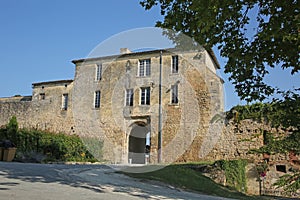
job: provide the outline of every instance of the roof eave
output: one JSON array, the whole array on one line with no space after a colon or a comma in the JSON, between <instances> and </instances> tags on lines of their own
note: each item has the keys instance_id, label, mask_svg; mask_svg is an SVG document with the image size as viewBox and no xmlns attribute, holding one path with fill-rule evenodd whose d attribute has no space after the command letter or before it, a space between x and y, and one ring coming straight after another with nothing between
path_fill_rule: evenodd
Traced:
<instances>
[{"instance_id":1,"label":"roof eave","mask_svg":"<svg viewBox=\"0 0 300 200\"><path fill-rule=\"evenodd\" d=\"M71 79L67 79L69 80L63 80L49 81L40 82L32 83L32 86L37 86L47 84L55 84L59 83L57 84L62 83L71 83L74 81Z\"/></svg>"}]
</instances>

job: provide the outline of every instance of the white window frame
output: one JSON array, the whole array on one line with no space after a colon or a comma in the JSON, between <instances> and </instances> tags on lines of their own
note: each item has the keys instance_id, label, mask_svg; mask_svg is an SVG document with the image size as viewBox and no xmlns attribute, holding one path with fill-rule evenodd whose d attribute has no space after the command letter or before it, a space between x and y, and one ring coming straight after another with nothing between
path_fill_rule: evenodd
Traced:
<instances>
[{"instance_id":1,"label":"white window frame","mask_svg":"<svg viewBox=\"0 0 300 200\"><path fill-rule=\"evenodd\" d=\"M102 78L102 64L97 64L96 67L96 72L95 79L96 81L100 81Z\"/></svg>"},{"instance_id":2,"label":"white window frame","mask_svg":"<svg viewBox=\"0 0 300 200\"><path fill-rule=\"evenodd\" d=\"M68 108L68 93L66 93L62 95L62 110L67 110Z\"/></svg>"},{"instance_id":3,"label":"white window frame","mask_svg":"<svg viewBox=\"0 0 300 200\"><path fill-rule=\"evenodd\" d=\"M177 104L179 103L178 94L178 84L173 84L175 85L171 85L171 104Z\"/></svg>"},{"instance_id":4,"label":"white window frame","mask_svg":"<svg viewBox=\"0 0 300 200\"><path fill-rule=\"evenodd\" d=\"M150 105L151 99L151 92L150 87L141 87L140 90L140 105Z\"/></svg>"},{"instance_id":5,"label":"white window frame","mask_svg":"<svg viewBox=\"0 0 300 200\"><path fill-rule=\"evenodd\" d=\"M94 108L99 109L100 108L100 104L101 94L100 90L96 90L98 91L95 91L94 96Z\"/></svg>"},{"instance_id":6,"label":"white window frame","mask_svg":"<svg viewBox=\"0 0 300 200\"><path fill-rule=\"evenodd\" d=\"M125 92L125 106L133 106L134 94L134 90L132 89L126 89Z\"/></svg>"},{"instance_id":7,"label":"white window frame","mask_svg":"<svg viewBox=\"0 0 300 200\"><path fill-rule=\"evenodd\" d=\"M143 60L139 60L138 75L139 77L143 77L150 76L151 74L151 59L141 59Z\"/></svg>"},{"instance_id":8,"label":"white window frame","mask_svg":"<svg viewBox=\"0 0 300 200\"><path fill-rule=\"evenodd\" d=\"M179 69L179 62L178 55L175 55L173 56L172 57L171 72L172 73L174 74L175 72L175 74L178 73Z\"/></svg>"}]
</instances>

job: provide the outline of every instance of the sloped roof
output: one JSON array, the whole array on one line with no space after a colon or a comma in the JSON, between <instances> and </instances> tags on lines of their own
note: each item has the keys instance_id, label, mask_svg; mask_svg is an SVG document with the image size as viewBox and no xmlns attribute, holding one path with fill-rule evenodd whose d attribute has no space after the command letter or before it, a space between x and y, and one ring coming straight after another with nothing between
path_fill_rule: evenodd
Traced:
<instances>
[{"instance_id":1,"label":"sloped roof","mask_svg":"<svg viewBox=\"0 0 300 200\"><path fill-rule=\"evenodd\" d=\"M173 51L178 51L178 49L174 48L168 48L166 49L161 49L146 51L136 52L121 54L107 56L91 58L80 59L72 60L73 65L74 64L81 63L87 61L92 61L100 59L107 59L122 58L130 56L142 55L147 54L160 53L161 51L164 53L169 52L169 53ZM220 69L220 65L212 49L208 50L210 51L207 51L216 65L218 69Z\"/></svg>"}]
</instances>

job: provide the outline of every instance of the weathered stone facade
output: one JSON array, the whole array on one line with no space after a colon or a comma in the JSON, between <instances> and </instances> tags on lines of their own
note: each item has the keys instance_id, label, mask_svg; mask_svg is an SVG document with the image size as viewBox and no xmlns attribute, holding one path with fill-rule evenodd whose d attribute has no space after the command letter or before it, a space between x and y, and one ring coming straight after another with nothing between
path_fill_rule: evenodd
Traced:
<instances>
[{"instance_id":1,"label":"weathered stone facade","mask_svg":"<svg viewBox=\"0 0 300 200\"><path fill-rule=\"evenodd\" d=\"M74 130L74 125L72 111L72 102L68 100L68 109L62 109L63 94L68 94L68 99L70 99L72 95L73 84L73 80L64 80L62 81L56 81L37 83L32 84L33 88L33 92L32 96L17 96L9 98L0 98L0 126L7 124L9 120L12 116L16 116L18 121L21 128L29 128L47 130L54 132L63 132L68 134L72 134Z\"/></svg>"},{"instance_id":2,"label":"weathered stone facade","mask_svg":"<svg viewBox=\"0 0 300 200\"><path fill-rule=\"evenodd\" d=\"M185 162L199 160L199 150L208 131L212 117L223 111L223 92L222 88L223 80L215 74L219 66L213 54L202 49L198 51L182 51L174 49L160 50L132 53L127 49L122 49L123 54L112 56L75 60L76 69L74 81L71 80L33 83L33 93L31 97L0 98L0 125L5 125L11 116L15 115L21 127L33 128L99 138L104 141L104 159L114 163L123 163L134 162L139 163L149 162L154 163L158 162L159 134L159 89L160 65L161 67L161 100L162 112L161 135L162 145L161 161L166 163L176 161L184 158ZM126 93L130 88L132 92L132 103L126 106ZM67 96L67 109L63 108L66 94ZM145 132L131 137L139 129ZM140 157L140 161L136 160L135 156ZM95 107L96 100L99 105ZM147 149L144 148L147 142ZM135 146L140 146L138 150Z\"/></svg>"},{"instance_id":3,"label":"weathered stone facade","mask_svg":"<svg viewBox=\"0 0 300 200\"><path fill-rule=\"evenodd\" d=\"M162 58L162 90L161 94L162 102L162 162L168 163L176 161L184 154L188 154L188 160L199 160L198 153L202 140L208 128L211 118L217 113L223 111L222 81L216 74L217 65L206 51L198 52L179 52L175 50L146 52L123 54L123 55L73 61L76 65L76 72L74 84L73 103L81 109L73 109L74 118L78 129L88 135L98 136L105 141L104 150L108 160L120 163L135 162L134 157L130 157L131 134L136 127L145 127L149 133L150 152L146 157L150 163L157 163L159 144L158 140L159 98L159 92L160 58ZM150 71L148 75L140 75L141 62L149 59ZM149 105L142 105L142 88L148 88L150 92ZM93 101L96 91L101 91L101 103L100 108L94 109ZM133 102L131 106L126 105L126 92L129 88L133 90ZM174 56L178 56L178 71L172 73L172 60ZM178 99L178 103L171 103L173 93L172 88L176 84L179 92L175 94ZM98 65L102 68L101 80L96 80L96 74ZM136 149L137 157L146 153L141 150ZM136 137L146 138L146 132ZM194 149L189 153L187 149ZM80 113L85 110L84 116ZM143 163L143 158L138 163Z\"/></svg>"},{"instance_id":4,"label":"weathered stone facade","mask_svg":"<svg viewBox=\"0 0 300 200\"><path fill-rule=\"evenodd\" d=\"M248 192L255 194L259 192L255 164L266 160L262 156L248 153L250 149L258 149L264 145L262 130L266 130L272 132L285 133L280 130L274 130L268 125L250 120L245 120L238 123L231 121L225 123L223 114L223 80L217 75L216 71L219 67L214 55L204 50L196 51L183 51L172 49L149 51L133 53L123 48L120 55L74 60L76 68L74 80L68 80L34 83L32 96L17 96L9 98L0 98L0 126L7 124L10 118L15 115L21 127L39 129L96 138L104 142L103 157L108 163L158 163L160 133L161 133L161 155L160 159L162 163L200 161L207 161L239 159L246 159L252 162L247 168L248 183ZM292 167L291 158L287 155L271 155L269 159L269 171L267 177L264 181L266 192L279 191L272 186L279 176L288 173L288 169ZM161 131L159 132L160 95L162 111ZM278 170L284 167L287 172ZM160 91L160 74L161 76L161 94Z\"/></svg>"}]
</instances>

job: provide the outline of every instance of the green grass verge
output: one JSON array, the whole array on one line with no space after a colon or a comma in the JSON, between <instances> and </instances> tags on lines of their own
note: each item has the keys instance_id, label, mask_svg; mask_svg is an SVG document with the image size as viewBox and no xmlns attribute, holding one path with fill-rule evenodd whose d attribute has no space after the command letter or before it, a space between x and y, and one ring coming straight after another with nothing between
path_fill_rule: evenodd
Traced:
<instances>
[{"instance_id":1,"label":"green grass verge","mask_svg":"<svg viewBox=\"0 0 300 200\"><path fill-rule=\"evenodd\" d=\"M230 198L247 200L264 199L268 198L259 197L255 196L256 197L249 196L218 184L213 181L209 178L196 171L189 168L181 164L178 165L174 164L175 165L170 165L156 171L144 173L123 173L131 177L143 179L154 180L160 181L182 189L195 191L204 194L223 197ZM142 170L137 168L136 172Z\"/></svg>"}]
</instances>

